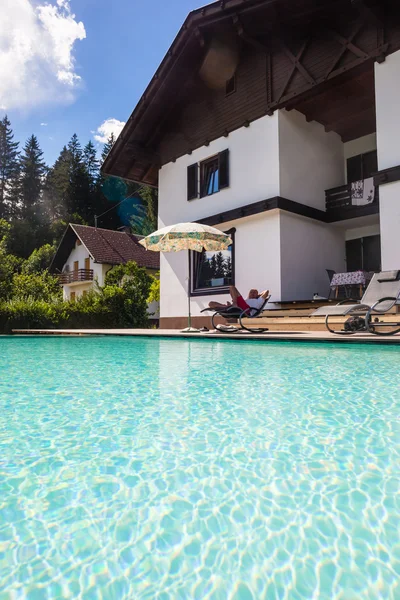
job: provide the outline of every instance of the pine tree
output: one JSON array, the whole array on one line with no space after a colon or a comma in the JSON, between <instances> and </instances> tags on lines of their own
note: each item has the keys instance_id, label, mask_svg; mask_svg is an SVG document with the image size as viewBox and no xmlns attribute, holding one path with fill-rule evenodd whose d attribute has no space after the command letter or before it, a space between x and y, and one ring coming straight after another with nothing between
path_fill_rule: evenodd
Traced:
<instances>
[{"instance_id":1,"label":"pine tree","mask_svg":"<svg viewBox=\"0 0 400 600\"><path fill-rule=\"evenodd\" d=\"M99 162L96 153L96 149L93 143L90 140L85 147L83 151L83 160L89 179L90 185L93 190L98 180L99 176Z\"/></svg>"},{"instance_id":2,"label":"pine tree","mask_svg":"<svg viewBox=\"0 0 400 600\"><path fill-rule=\"evenodd\" d=\"M116 139L113 133L111 133L111 134L107 141L104 145L101 156L101 162L103 163L106 158L110 152L115 143Z\"/></svg>"},{"instance_id":3,"label":"pine tree","mask_svg":"<svg viewBox=\"0 0 400 600\"><path fill-rule=\"evenodd\" d=\"M52 167L49 171L46 180L44 191L44 204L48 217L52 222L61 219L66 219L68 214L68 201L70 189L71 156L69 151L65 145L59 156Z\"/></svg>"},{"instance_id":4,"label":"pine tree","mask_svg":"<svg viewBox=\"0 0 400 600\"><path fill-rule=\"evenodd\" d=\"M24 147L20 162L21 171L20 176L20 187L21 217L27 219L31 218L35 215L37 215L47 170L46 164L43 160L43 152L40 148L36 135L32 135L27 141Z\"/></svg>"},{"instance_id":5,"label":"pine tree","mask_svg":"<svg viewBox=\"0 0 400 600\"><path fill-rule=\"evenodd\" d=\"M116 177L109 177L100 173L98 183L98 194L95 214L100 215L109 210L112 206L117 204L130 195L129 187L124 180ZM114 210L110 210L106 215L102 216L99 222L99 226L112 229L117 229L121 224L121 220L117 208ZM101 155L101 162L102 164L111 150L116 140L114 134L111 134L104 146Z\"/></svg>"},{"instance_id":6,"label":"pine tree","mask_svg":"<svg viewBox=\"0 0 400 600\"><path fill-rule=\"evenodd\" d=\"M70 183L67 197L68 213L70 215L77 213L85 219L91 218L92 214L90 203L90 183L88 174L84 162L83 154L79 140L75 133L68 144L68 149L70 156Z\"/></svg>"},{"instance_id":7,"label":"pine tree","mask_svg":"<svg viewBox=\"0 0 400 600\"><path fill-rule=\"evenodd\" d=\"M224 276L224 267L225 261L222 252L218 252L215 256L215 277L218 278L223 278Z\"/></svg>"},{"instance_id":8,"label":"pine tree","mask_svg":"<svg viewBox=\"0 0 400 600\"><path fill-rule=\"evenodd\" d=\"M13 212L13 206L19 201L15 197L16 183L18 179L18 173L19 167L18 163L19 153L18 149L19 143L14 141L14 136L11 127L11 123L6 115L0 122L0 218Z\"/></svg>"}]
</instances>

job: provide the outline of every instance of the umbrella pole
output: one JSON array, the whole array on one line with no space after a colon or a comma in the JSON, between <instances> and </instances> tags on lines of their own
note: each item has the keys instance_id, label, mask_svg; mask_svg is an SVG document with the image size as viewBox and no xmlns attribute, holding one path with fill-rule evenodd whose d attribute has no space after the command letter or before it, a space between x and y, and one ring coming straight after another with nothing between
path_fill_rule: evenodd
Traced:
<instances>
[{"instance_id":1,"label":"umbrella pole","mask_svg":"<svg viewBox=\"0 0 400 600\"><path fill-rule=\"evenodd\" d=\"M188 292L187 290L188 296L188 328L191 329L191 300L190 296L191 288L191 278L190 265L189 267L188 287Z\"/></svg>"},{"instance_id":2,"label":"umbrella pole","mask_svg":"<svg viewBox=\"0 0 400 600\"><path fill-rule=\"evenodd\" d=\"M191 274L190 255L190 251L189 253L189 261L188 282L187 294L188 300L188 327L182 330L182 332L187 333L200 333L199 329L191 327Z\"/></svg>"}]
</instances>

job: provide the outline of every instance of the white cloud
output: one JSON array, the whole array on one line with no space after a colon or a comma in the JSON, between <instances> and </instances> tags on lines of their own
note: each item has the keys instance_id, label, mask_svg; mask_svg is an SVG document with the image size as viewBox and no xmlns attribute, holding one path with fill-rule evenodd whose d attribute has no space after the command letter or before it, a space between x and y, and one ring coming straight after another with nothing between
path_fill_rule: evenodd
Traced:
<instances>
[{"instance_id":1,"label":"white cloud","mask_svg":"<svg viewBox=\"0 0 400 600\"><path fill-rule=\"evenodd\" d=\"M49 124L43 122L39 124L43 127L45 127Z\"/></svg>"},{"instance_id":2,"label":"white cloud","mask_svg":"<svg viewBox=\"0 0 400 600\"><path fill-rule=\"evenodd\" d=\"M126 123L114 118L108 118L97 128L96 132L92 131L95 135L94 136L95 140L100 143L106 143L109 138L113 133L116 139L121 132L125 124Z\"/></svg>"},{"instance_id":3,"label":"white cloud","mask_svg":"<svg viewBox=\"0 0 400 600\"><path fill-rule=\"evenodd\" d=\"M23 0L0 0L0 106L3 110L28 108L52 102L71 102L74 98L74 91L80 79L75 70L73 50L76 41L84 39L86 35L84 24L77 21L75 15L71 12L69 0L57 0L56 5L42 0Z\"/></svg>"}]
</instances>

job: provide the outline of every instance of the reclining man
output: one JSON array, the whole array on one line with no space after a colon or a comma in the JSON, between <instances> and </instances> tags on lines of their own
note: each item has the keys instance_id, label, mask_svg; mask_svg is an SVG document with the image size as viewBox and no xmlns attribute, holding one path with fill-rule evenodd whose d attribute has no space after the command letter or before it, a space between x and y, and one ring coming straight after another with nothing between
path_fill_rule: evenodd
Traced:
<instances>
[{"instance_id":1,"label":"reclining man","mask_svg":"<svg viewBox=\"0 0 400 600\"><path fill-rule=\"evenodd\" d=\"M251 309L258 310L260 309L269 295L269 290L263 291L260 295L257 289L250 289L248 296L245 300L235 286L230 286L230 294L232 298L232 302L228 302L224 304L217 302L209 302L209 308L217 310L226 309L233 307L237 307L243 310Z\"/></svg>"}]
</instances>

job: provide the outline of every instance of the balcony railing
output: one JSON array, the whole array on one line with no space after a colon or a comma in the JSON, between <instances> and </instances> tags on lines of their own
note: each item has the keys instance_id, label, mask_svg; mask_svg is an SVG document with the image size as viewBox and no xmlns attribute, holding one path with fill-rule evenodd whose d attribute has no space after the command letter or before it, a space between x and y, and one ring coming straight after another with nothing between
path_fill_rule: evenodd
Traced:
<instances>
[{"instance_id":1,"label":"balcony railing","mask_svg":"<svg viewBox=\"0 0 400 600\"><path fill-rule=\"evenodd\" d=\"M325 191L326 201L326 211L330 221L340 220L360 216L364 213L373 214L379 212L379 188L375 187L375 194L373 202L367 205L359 206L352 204L351 183L331 189Z\"/></svg>"},{"instance_id":2,"label":"balcony railing","mask_svg":"<svg viewBox=\"0 0 400 600\"><path fill-rule=\"evenodd\" d=\"M80 282L93 281L93 269L80 269L76 270L59 274L59 282L61 285L72 284L70 283Z\"/></svg>"}]
</instances>

